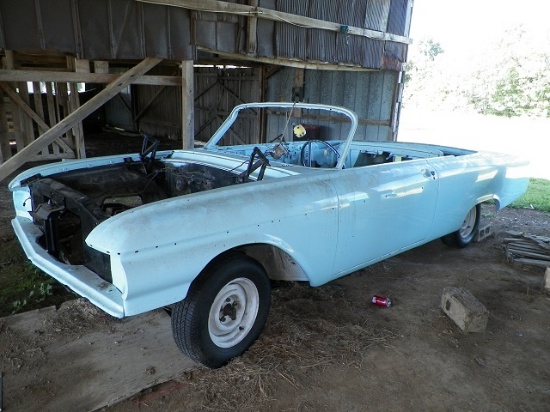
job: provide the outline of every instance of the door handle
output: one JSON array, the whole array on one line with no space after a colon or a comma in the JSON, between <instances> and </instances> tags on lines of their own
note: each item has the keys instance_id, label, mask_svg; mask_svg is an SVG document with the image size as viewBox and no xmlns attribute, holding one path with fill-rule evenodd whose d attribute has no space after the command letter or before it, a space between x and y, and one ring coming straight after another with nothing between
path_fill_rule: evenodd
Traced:
<instances>
[{"instance_id":1,"label":"door handle","mask_svg":"<svg viewBox=\"0 0 550 412\"><path fill-rule=\"evenodd\" d=\"M422 171L422 175L426 178L430 178L430 177L434 180L436 179L436 175L435 171L432 171L427 169L423 169Z\"/></svg>"}]
</instances>

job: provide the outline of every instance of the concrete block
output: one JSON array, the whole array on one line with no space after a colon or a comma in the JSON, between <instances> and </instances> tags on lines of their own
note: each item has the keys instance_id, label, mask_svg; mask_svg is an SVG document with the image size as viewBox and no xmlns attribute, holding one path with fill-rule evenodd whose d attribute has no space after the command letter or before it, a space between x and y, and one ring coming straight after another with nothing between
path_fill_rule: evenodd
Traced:
<instances>
[{"instance_id":1,"label":"concrete block","mask_svg":"<svg viewBox=\"0 0 550 412\"><path fill-rule=\"evenodd\" d=\"M460 329L465 332L481 332L485 331L488 322L489 312L482 303L478 300L466 289L457 287L448 287L443 290L441 302L441 308L448 317L455 322Z\"/></svg>"},{"instance_id":2,"label":"concrete block","mask_svg":"<svg viewBox=\"0 0 550 412\"><path fill-rule=\"evenodd\" d=\"M492 226L491 223L484 223L482 222L479 227L477 232L474 237L473 241L475 242L479 242L492 235L493 234L492 230Z\"/></svg>"},{"instance_id":3,"label":"concrete block","mask_svg":"<svg viewBox=\"0 0 550 412\"><path fill-rule=\"evenodd\" d=\"M545 272L544 283L544 287L546 291L550 291L550 267L547 267Z\"/></svg>"}]
</instances>

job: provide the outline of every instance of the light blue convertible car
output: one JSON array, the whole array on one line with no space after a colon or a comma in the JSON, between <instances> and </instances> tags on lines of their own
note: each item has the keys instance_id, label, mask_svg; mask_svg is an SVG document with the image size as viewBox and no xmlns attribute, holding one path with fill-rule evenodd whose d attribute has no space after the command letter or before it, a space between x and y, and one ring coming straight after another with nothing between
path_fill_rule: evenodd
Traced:
<instances>
[{"instance_id":1,"label":"light blue convertible car","mask_svg":"<svg viewBox=\"0 0 550 412\"><path fill-rule=\"evenodd\" d=\"M125 317L164 307L171 307L173 334L178 347L191 358L210 367L218 367L244 352L260 335L270 309L270 280L305 281L315 287L440 237L448 244L463 247L471 243L479 224L481 202L493 200L499 210L520 196L527 188L526 163L511 156L420 144L367 141L366 128L352 111L339 107L299 103L256 103L237 106L203 149L158 152L155 140L147 137L140 154L61 162L30 169L11 181L16 215L12 225L29 259L37 266L114 317Z\"/></svg>"}]
</instances>

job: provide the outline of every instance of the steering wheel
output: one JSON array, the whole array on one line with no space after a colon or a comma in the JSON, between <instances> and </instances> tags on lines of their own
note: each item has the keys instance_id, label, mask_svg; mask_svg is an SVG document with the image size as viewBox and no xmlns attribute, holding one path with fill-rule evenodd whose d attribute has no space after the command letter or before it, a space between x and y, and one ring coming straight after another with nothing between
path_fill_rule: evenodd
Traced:
<instances>
[{"instance_id":1,"label":"steering wheel","mask_svg":"<svg viewBox=\"0 0 550 412\"><path fill-rule=\"evenodd\" d=\"M302 146L300 154L301 161L303 166L310 167L312 166L312 144L315 143L317 144L320 143L332 151L336 156L336 161L329 167L334 168L336 165L340 156L340 155L337 149L329 143L325 141L319 140L309 140ZM309 148L309 153L307 161L305 156L306 148Z\"/></svg>"}]
</instances>

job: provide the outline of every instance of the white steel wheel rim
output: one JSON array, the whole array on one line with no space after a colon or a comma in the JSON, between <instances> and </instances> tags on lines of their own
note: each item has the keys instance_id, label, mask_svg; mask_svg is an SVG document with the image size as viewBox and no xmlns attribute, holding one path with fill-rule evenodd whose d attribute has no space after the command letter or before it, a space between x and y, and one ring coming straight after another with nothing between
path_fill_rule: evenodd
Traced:
<instances>
[{"instance_id":1,"label":"white steel wheel rim","mask_svg":"<svg viewBox=\"0 0 550 412\"><path fill-rule=\"evenodd\" d=\"M477 216L477 211L476 207L475 207L470 210L470 211L466 217L459 231L460 236L464 239L470 237L473 232L474 229Z\"/></svg>"},{"instance_id":2,"label":"white steel wheel rim","mask_svg":"<svg viewBox=\"0 0 550 412\"><path fill-rule=\"evenodd\" d=\"M252 328L256 319L258 313L260 300L258 290L255 284L250 280L246 278L237 278L224 286L217 295L210 309L208 321L208 327L210 338L215 345L221 348L229 348L234 346L241 342L248 334Z\"/></svg>"}]
</instances>

